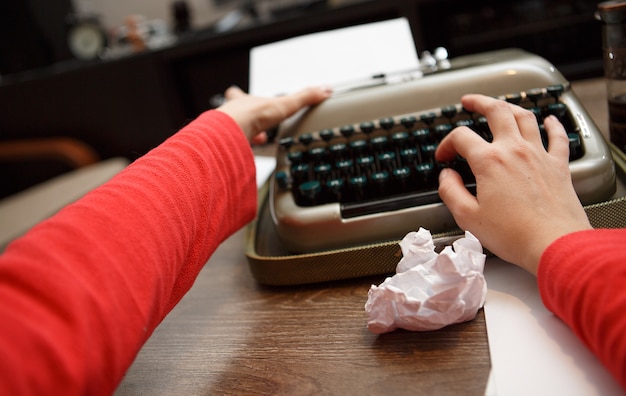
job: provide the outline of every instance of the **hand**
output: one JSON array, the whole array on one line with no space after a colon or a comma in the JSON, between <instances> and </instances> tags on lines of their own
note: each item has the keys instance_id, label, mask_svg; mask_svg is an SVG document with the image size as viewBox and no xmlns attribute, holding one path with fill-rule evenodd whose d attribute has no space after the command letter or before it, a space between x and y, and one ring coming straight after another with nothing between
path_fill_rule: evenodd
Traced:
<instances>
[{"instance_id":1,"label":"hand","mask_svg":"<svg viewBox=\"0 0 626 396\"><path fill-rule=\"evenodd\" d=\"M460 176L454 170L444 169L440 175L439 195L451 211L458 225L474 234L486 248L501 258L519 265L535 275L541 255L548 246L559 237L572 232L591 228L585 212L574 190L569 169L569 144L565 129L554 116L546 117L544 123L549 143L547 152L543 147L535 116L529 111L501 100L479 95L467 95L462 98L462 105L469 110L485 115L494 138L491 144L466 127L456 128L442 140L436 152L436 160L441 161L451 160L458 154L467 160L476 178L477 193L474 197L464 186Z\"/></svg>"},{"instance_id":2,"label":"hand","mask_svg":"<svg viewBox=\"0 0 626 396\"><path fill-rule=\"evenodd\" d=\"M216 109L230 115L238 124L252 143L259 144L266 142L267 138L265 130L275 126L304 107L318 104L328 98L332 93L331 89L322 87L311 87L292 94L273 98L256 97L247 94L237 87L233 86L227 89L225 93L226 103Z\"/></svg>"}]
</instances>

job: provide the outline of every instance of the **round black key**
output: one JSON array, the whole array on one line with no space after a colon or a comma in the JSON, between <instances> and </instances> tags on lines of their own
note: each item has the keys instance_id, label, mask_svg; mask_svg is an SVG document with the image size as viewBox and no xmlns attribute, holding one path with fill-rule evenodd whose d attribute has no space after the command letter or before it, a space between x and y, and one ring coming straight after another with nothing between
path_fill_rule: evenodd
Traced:
<instances>
[{"instance_id":1,"label":"round black key","mask_svg":"<svg viewBox=\"0 0 626 396\"><path fill-rule=\"evenodd\" d=\"M376 172L372 173L371 178L372 184L374 187L374 191L376 196L386 195L386 191L389 186L388 182L390 177L388 172L383 170L384 171Z\"/></svg>"},{"instance_id":2,"label":"round black key","mask_svg":"<svg viewBox=\"0 0 626 396\"><path fill-rule=\"evenodd\" d=\"M476 120L476 124L478 128L488 128L488 121L486 117L485 116L481 116Z\"/></svg>"},{"instance_id":3,"label":"round black key","mask_svg":"<svg viewBox=\"0 0 626 396\"><path fill-rule=\"evenodd\" d=\"M318 180L324 180L330 175L332 168L329 164L320 164L316 166L315 165L314 171L315 175Z\"/></svg>"},{"instance_id":4,"label":"round black key","mask_svg":"<svg viewBox=\"0 0 626 396\"><path fill-rule=\"evenodd\" d=\"M301 162L303 158L303 153L300 151L292 151L291 153L290 151L287 155L288 160L293 164L297 164Z\"/></svg>"},{"instance_id":5,"label":"round black key","mask_svg":"<svg viewBox=\"0 0 626 396\"><path fill-rule=\"evenodd\" d=\"M277 171L275 174L275 178L276 182L280 188L285 189L289 188L289 178L286 172L284 171Z\"/></svg>"},{"instance_id":6,"label":"round black key","mask_svg":"<svg viewBox=\"0 0 626 396\"><path fill-rule=\"evenodd\" d=\"M368 134L372 132L374 129L374 123L370 121L368 121L360 124L360 130L364 133Z\"/></svg>"},{"instance_id":7,"label":"round black key","mask_svg":"<svg viewBox=\"0 0 626 396\"><path fill-rule=\"evenodd\" d=\"M315 147L311 148L308 152L309 158L313 161L319 161L325 157L327 153L326 147L320 146L319 147Z\"/></svg>"},{"instance_id":8,"label":"round black key","mask_svg":"<svg viewBox=\"0 0 626 396\"><path fill-rule=\"evenodd\" d=\"M351 142L350 143L350 147L353 152L358 155L359 155L364 151L365 151L368 146L368 142L364 139L358 139Z\"/></svg>"},{"instance_id":9,"label":"round black key","mask_svg":"<svg viewBox=\"0 0 626 396\"><path fill-rule=\"evenodd\" d=\"M294 140L293 137L284 137L279 140L279 145L284 148L287 149L288 149L294 144Z\"/></svg>"},{"instance_id":10,"label":"round black key","mask_svg":"<svg viewBox=\"0 0 626 396\"><path fill-rule=\"evenodd\" d=\"M397 190L401 192L406 191L408 186L410 186L409 182L411 177L411 171L409 167L400 167L392 171L393 180Z\"/></svg>"},{"instance_id":11,"label":"round black key","mask_svg":"<svg viewBox=\"0 0 626 396\"><path fill-rule=\"evenodd\" d=\"M349 178L348 183L349 187L354 191L357 199L363 199L365 192L365 188L368 183L367 177L363 175L360 175Z\"/></svg>"},{"instance_id":12,"label":"round black key","mask_svg":"<svg viewBox=\"0 0 626 396\"><path fill-rule=\"evenodd\" d=\"M388 138L385 136L374 136L370 141L371 144L375 151L376 150L381 150L385 148L388 142Z\"/></svg>"},{"instance_id":13,"label":"round black key","mask_svg":"<svg viewBox=\"0 0 626 396\"><path fill-rule=\"evenodd\" d=\"M450 119L454 117L457 113L457 109L456 106L452 105L448 106L446 106L441 108L441 114L445 117L449 118Z\"/></svg>"},{"instance_id":14,"label":"round black key","mask_svg":"<svg viewBox=\"0 0 626 396\"><path fill-rule=\"evenodd\" d=\"M353 161L349 159L345 160L341 160L336 162L335 165L335 169L336 169L342 174L350 174L351 171L353 166Z\"/></svg>"},{"instance_id":15,"label":"round black key","mask_svg":"<svg viewBox=\"0 0 626 396\"><path fill-rule=\"evenodd\" d=\"M326 184L326 188L334 200L339 200L341 196L341 194L344 188L345 183L343 179L329 179Z\"/></svg>"},{"instance_id":16,"label":"round black key","mask_svg":"<svg viewBox=\"0 0 626 396\"><path fill-rule=\"evenodd\" d=\"M319 132L319 135L322 140L327 142L331 140L334 136L334 133L332 129L324 129Z\"/></svg>"},{"instance_id":17,"label":"round black key","mask_svg":"<svg viewBox=\"0 0 626 396\"><path fill-rule=\"evenodd\" d=\"M395 152L389 151L382 153L378 155L378 159L380 163L381 166L385 167L389 167L393 165L395 161L396 156Z\"/></svg>"},{"instance_id":18,"label":"round black key","mask_svg":"<svg viewBox=\"0 0 626 396\"><path fill-rule=\"evenodd\" d=\"M321 191L321 186L320 182L316 180L311 180L313 181L308 181L300 184L298 188L300 193L309 200L309 203L315 203L320 195Z\"/></svg>"},{"instance_id":19,"label":"round black key","mask_svg":"<svg viewBox=\"0 0 626 396\"><path fill-rule=\"evenodd\" d=\"M307 145L313 140L313 135L309 133L306 133L299 136L298 139L302 144Z\"/></svg>"},{"instance_id":20,"label":"round black key","mask_svg":"<svg viewBox=\"0 0 626 396\"><path fill-rule=\"evenodd\" d=\"M535 89L531 89L526 92L526 95L528 99L532 101L536 104L543 96L543 92L541 89L537 88Z\"/></svg>"},{"instance_id":21,"label":"round black key","mask_svg":"<svg viewBox=\"0 0 626 396\"><path fill-rule=\"evenodd\" d=\"M555 84L557 85L552 85L547 87L546 89L547 93L555 99L555 101L558 101L559 97L563 94L564 90L564 86L561 84Z\"/></svg>"},{"instance_id":22,"label":"round black key","mask_svg":"<svg viewBox=\"0 0 626 396\"><path fill-rule=\"evenodd\" d=\"M583 154L583 150L580 137L578 133L568 133L569 144L570 152L570 161L580 158Z\"/></svg>"},{"instance_id":23,"label":"round black key","mask_svg":"<svg viewBox=\"0 0 626 396\"><path fill-rule=\"evenodd\" d=\"M435 137L439 140L443 139L448 133L452 131L453 128L451 124L442 124L435 126L434 131Z\"/></svg>"},{"instance_id":24,"label":"round black key","mask_svg":"<svg viewBox=\"0 0 626 396\"><path fill-rule=\"evenodd\" d=\"M383 170L384 171L376 172L372 173L371 177L372 181L378 185L384 185L389 179L389 174L387 171Z\"/></svg>"},{"instance_id":25,"label":"round black key","mask_svg":"<svg viewBox=\"0 0 626 396\"><path fill-rule=\"evenodd\" d=\"M337 159L339 158L343 158L347 151L347 147L345 143L335 143L337 144L332 144L328 149L329 152L333 158Z\"/></svg>"},{"instance_id":26,"label":"round black key","mask_svg":"<svg viewBox=\"0 0 626 396\"><path fill-rule=\"evenodd\" d=\"M548 106L548 113L554 115L561 120L567 113L567 108L565 104L561 103L550 103Z\"/></svg>"},{"instance_id":27,"label":"round black key","mask_svg":"<svg viewBox=\"0 0 626 396\"><path fill-rule=\"evenodd\" d=\"M408 141L409 140L409 136L408 132L403 131L401 132L397 132L392 134L391 139L392 139L392 143L397 147L401 147L405 145Z\"/></svg>"},{"instance_id":28,"label":"round black key","mask_svg":"<svg viewBox=\"0 0 626 396\"><path fill-rule=\"evenodd\" d=\"M367 177L363 175L358 175L360 176L354 176L349 179L349 184L350 186L363 187L368 184L367 183Z\"/></svg>"},{"instance_id":29,"label":"round black key","mask_svg":"<svg viewBox=\"0 0 626 396\"><path fill-rule=\"evenodd\" d=\"M300 164L298 164L293 167L292 168L292 174L294 178L295 180L296 178L300 180L304 177L308 176L309 166L308 164L304 163Z\"/></svg>"},{"instance_id":30,"label":"round black key","mask_svg":"<svg viewBox=\"0 0 626 396\"><path fill-rule=\"evenodd\" d=\"M354 127L351 125L345 125L340 128L340 134L347 138L351 136L354 132Z\"/></svg>"},{"instance_id":31,"label":"round black key","mask_svg":"<svg viewBox=\"0 0 626 396\"><path fill-rule=\"evenodd\" d=\"M430 161L434 159L434 154L437 148L437 144L427 144L422 146L421 145L422 160L425 162Z\"/></svg>"},{"instance_id":32,"label":"round black key","mask_svg":"<svg viewBox=\"0 0 626 396\"><path fill-rule=\"evenodd\" d=\"M432 177L434 172L434 165L431 163L421 163L423 164L418 164L415 168L417 175L419 175L421 180L425 182L429 182Z\"/></svg>"},{"instance_id":33,"label":"round black key","mask_svg":"<svg viewBox=\"0 0 626 396\"><path fill-rule=\"evenodd\" d=\"M506 101L512 104L518 105L521 103L522 99L522 95L519 93L510 93L512 94L507 94L505 97L505 101Z\"/></svg>"},{"instance_id":34,"label":"round black key","mask_svg":"<svg viewBox=\"0 0 626 396\"><path fill-rule=\"evenodd\" d=\"M389 117L390 118L384 118L378 121L382 129L389 130L395 125L395 123L394 119Z\"/></svg>"},{"instance_id":35,"label":"round black key","mask_svg":"<svg viewBox=\"0 0 626 396\"><path fill-rule=\"evenodd\" d=\"M423 144L429 141L430 134L430 130L426 128L422 128L422 129L413 130L412 135L416 140L419 144Z\"/></svg>"},{"instance_id":36,"label":"round black key","mask_svg":"<svg viewBox=\"0 0 626 396\"><path fill-rule=\"evenodd\" d=\"M399 180L405 180L409 178L411 174L410 168L408 167L399 167L401 168L394 169L392 172L394 179Z\"/></svg>"},{"instance_id":37,"label":"round black key","mask_svg":"<svg viewBox=\"0 0 626 396\"><path fill-rule=\"evenodd\" d=\"M419 119L428 125L429 125L433 123L437 116L435 113L429 112L431 113L426 113L421 115Z\"/></svg>"},{"instance_id":38,"label":"round black key","mask_svg":"<svg viewBox=\"0 0 626 396\"><path fill-rule=\"evenodd\" d=\"M410 164L417 159L418 152L416 148L412 147L411 148L407 148L400 151L401 162L404 164Z\"/></svg>"},{"instance_id":39,"label":"round black key","mask_svg":"<svg viewBox=\"0 0 626 396\"><path fill-rule=\"evenodd\" d=\"M401 118L400 122L404 127L408 129L412 128L415 123L417 122L417 120L415 116L409 116Z\"/></svg>"},{"instance_id":40,"label":"round black key","mask_svg":"<svg viewBox=\"0 0 626 396\"><path fill-rule=\"evenodd\" d=\"M455 127L466 126L464 127L473 128L474 126L474 121L470 119L466 119L462 120L459 120L455 123Z\"/></svg>"},{"instance_id":41,"label":"round black key","mask_svg":"<svg viewBox=\"0 0 626 396\"><path fill-rule=\"evenodd\" d=\"M357 166L362 172L366 172L374 167L375 161L373 156L364 156L356 159Z\"/></svg>"}]
</instances>

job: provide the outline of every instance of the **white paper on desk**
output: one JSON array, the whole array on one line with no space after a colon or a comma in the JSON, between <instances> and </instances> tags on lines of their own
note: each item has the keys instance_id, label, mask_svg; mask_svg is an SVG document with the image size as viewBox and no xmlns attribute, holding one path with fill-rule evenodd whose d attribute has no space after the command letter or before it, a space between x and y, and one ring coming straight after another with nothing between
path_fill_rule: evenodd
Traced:
<instances>
[{"instance_id":1,"label":"white paper on desk","mask_svg":"<svg viewBox=\"0 0 626 396\"><path fill-rule=\"evenodd\" d=\"M403 256L397 265L395 275L387 278L378 286L372 285L369 291L365 309L368 316L368 330L378 334L393 331L398 328L414 331L429 331L473 319L484 304L487 288L483 274L485 260L482 245L471 233L466 232L464 237L457 239L452 246L446 246L439 254L435 250L431 232L421 227L417 232L409 232L400 243Z\"/></svg>"},{"instance_id":2,"label":"white paper on desk","mask_svg":"<svg viewBox=\"0 0 626 396\"><path fill-rule=\"evenodd\" d=\"M308 86L317 85L334 86L371 78L372 76L383 73L387 74L415 70L420 66L409 23L405 18L384 21L310 34L256 47L250 51L249 92L254 95L273 96L293 92Z\"/></svg>"},{"instance_id":3,"label":"white paper on desk","mask_svg":"<svg viewBox=\"0 0 626 396\"><path fill-rule=\"evenodd\" d=\"M274 157L266 156L256 156L254 157L256 169L256 176L257 188L261 188L271 174L274 170L276 166L276 160Z\"/></svg>"},{"instance_id":4,"label":"white paper on desk","mask_svg":"<svg viewBox=\"0 0 626 396\"><path fill-rule=\"evenodd\" d=\"M577 396L600 395L604 396L623 395L623 391L607 370L566 325L544 307L539 294L535 277L516 266L505 262L497 258L488 258L484 272L488 286L487 300L484 306L492 368L490 384L486 394L501 396L519 395L548 396L560 395Z\"/></svg>"}]
</instances>

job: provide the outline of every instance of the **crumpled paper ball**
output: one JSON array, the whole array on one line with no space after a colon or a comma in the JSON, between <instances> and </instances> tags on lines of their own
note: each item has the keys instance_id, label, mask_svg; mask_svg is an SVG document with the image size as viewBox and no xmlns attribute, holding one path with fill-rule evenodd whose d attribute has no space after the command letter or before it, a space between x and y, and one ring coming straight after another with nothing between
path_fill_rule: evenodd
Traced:
<instances>
[{"instance_id":1,"label":"crumpled paper ball","mask_svg":"<svg viewBox=\"0 0 626 396\"><path fill-rule=\"evenodd\" d=\"M369 291L365 309L368 316L368 329L372 332L378 334L390 332L398 328L414 331L427 331L439 329L451 324L472 320L484 304L487 291L487 287L483 272L486 257L481 244L471 233L466 231L465 236L456 240L451 246L446 246L440 253L436 253L431 234L428 230L421 228L416 232L409 232L400 243L403 256L396 268L396 275L387 278L378 286L372 285Z\"/></svg>"}]
</instances>

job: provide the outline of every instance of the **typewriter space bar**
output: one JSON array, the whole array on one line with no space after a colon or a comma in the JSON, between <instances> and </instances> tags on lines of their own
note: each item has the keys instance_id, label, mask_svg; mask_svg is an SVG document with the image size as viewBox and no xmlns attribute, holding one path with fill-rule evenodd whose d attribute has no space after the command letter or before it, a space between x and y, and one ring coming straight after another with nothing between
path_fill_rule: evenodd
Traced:
<instances>
[{"instance_id":1,"label":"typewriter space bar","mask_svg":"<svg viewBox=\"0 0 626 396\"><path fill-rule=\"evenodd\" d=\"M382 198L381 199L364 201L359 202L347 203L341 205L341 212L342 218L352 218L365 215L391 211L412 207L425 205L442 202L437 191L432 191L418 192ZM476 184L466 184L466 186L472 194L476 195Z\"/></svg>"}]
</instances>

